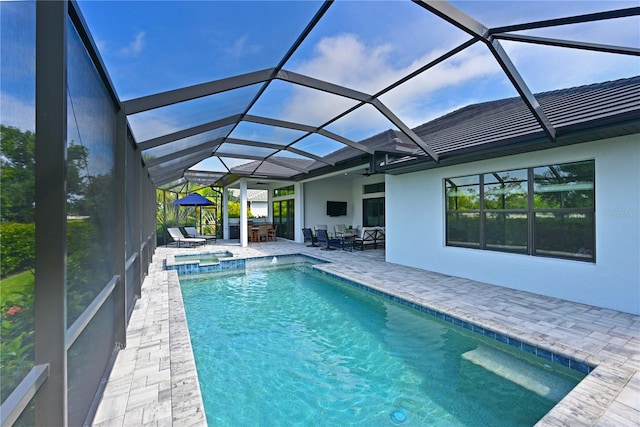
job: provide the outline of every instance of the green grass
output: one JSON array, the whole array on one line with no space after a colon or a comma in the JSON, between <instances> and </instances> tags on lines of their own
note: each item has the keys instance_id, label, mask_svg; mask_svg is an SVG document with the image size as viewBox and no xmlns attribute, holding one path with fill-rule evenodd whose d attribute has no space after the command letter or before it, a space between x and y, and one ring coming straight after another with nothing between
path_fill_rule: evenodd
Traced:
<instances>
[{"instance_id":1,"label":"green grass","mask_svg":"<svg viewBox=\"0 0 640 427\"><path fill-rule=\"evenodd\" d=\"M30 271L26 271L6 277L0 281L0 305L6 301L16 297L11 294L18 293L32 293L35 280L34 274Z\"/></svg>"}]
</instances>

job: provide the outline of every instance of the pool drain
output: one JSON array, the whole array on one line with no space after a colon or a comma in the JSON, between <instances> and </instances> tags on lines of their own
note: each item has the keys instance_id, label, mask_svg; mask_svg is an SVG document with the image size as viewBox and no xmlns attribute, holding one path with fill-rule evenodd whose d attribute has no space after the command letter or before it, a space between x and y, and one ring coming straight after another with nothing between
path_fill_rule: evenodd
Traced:
<instances>
[{"instance_id":1,"label":"pool drain","mask_svg":"<svg viewBox=\"0 0 640 427\"><path fill-rule=\"evenodd\" d=\"M403 424L407 422L408 422L408 416L406 410L402 409L398 409L391 412L390 417L392 421L396 424Z\"/></svg>"}]
</instances>

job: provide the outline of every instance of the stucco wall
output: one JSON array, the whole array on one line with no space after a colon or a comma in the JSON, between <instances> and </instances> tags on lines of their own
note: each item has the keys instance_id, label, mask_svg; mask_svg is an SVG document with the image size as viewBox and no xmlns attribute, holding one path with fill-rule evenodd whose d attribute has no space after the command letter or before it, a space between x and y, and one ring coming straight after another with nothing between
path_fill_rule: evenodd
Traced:
<instances>
[{"instance_id":1,"label":"stucco wall","mask_svg":"<svg viewBox=\"0 0 640 427\"><path fill-rule=\"evenodd\" d=\"M362 191L363 185L385 181L383 175L374 175L367 177L358 175L338 176L308 182L304 183L305 195L305 227L313 228L316 224L328 224L328 230L332 232L335 224L357 227L362 225ZM329 217L326 213L326 200L347 202L347 216ZM381 197L381 193L367 196Z\"/></svg>"},{"instance_id":2,"label":"stucco wall","mask_svg":"<svg viewBox=\"0 0 640 427\"><path fill-rule=\"evenodd\" d=\"M386 176L387 261L546 295L636 314L640 314L640 134L583 144L397 176ZM584 160L595 159L596 185L596 263L591 263L450 247L445 246L445 222L443 178L462 175Z\"/></svg>"}]
</instances>

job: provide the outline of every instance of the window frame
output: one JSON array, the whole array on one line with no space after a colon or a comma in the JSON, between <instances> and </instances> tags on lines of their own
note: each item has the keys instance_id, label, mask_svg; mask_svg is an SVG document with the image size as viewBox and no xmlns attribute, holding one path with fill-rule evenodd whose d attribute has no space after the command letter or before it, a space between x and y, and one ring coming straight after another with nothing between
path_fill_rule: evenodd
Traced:
<instances>
[{"instance_id":1,"label":"window frame","mask_svg":"<svg viewBox=\"0 0 640 427\"><path fill-rule=\"evenodd\" d=\"M444 178L443 182L444 194L445 246L494 251L549 258L556 258L596 263L596 231L596 186L595 159L577 161L510 169L494 172L480 172L475 174ZM553 207L547 206L536 206L536 197L543 193L537 187L535 171L541 168L548 168L553 171L555 167L581 166L589 164L587 181L586 196L587 206L582 205ZM525 173L526 180L518 179L509 182L517 182L526 189L526 207L511 206L504 209L487 208L487 187L497 183L486 181L486 176L494 175L497 180L500 173L508 176L509 172ZM488 242L489 232L488 215L524 215L526 223L526 232L520 231L520 235L527 236L523 246L508 245L505 238L502 249L499 243ZM541 215L551 215L548 223L553 228L555 219L560 221L561 241L557 249L541 247L544 237L540 232L542 228L540 220ZM580 247L577 252L570 252L562 249L562 243L567 236L571 237L572 226L583 230L585 244ZM463 208L458 208L459 188L477 186L477 193L467 192L469 199ZM564 203L565 189L559 189L560 204ZM452 233L458 231L457 236L466 235L467 239L452 239ZM456 224L451 223L452 218L460 218L460 215L468 217L467 221L456 220ZM475 238L473 216L477 217L477 242ZM455 191L455 208L452 209L451 191ZM579 218L572 223L567 218ZM509 231L504 224L505 235ZM512 228L518 236L518 229ZM585 178L577 175L577 179Z\"/></svg>"}]
</instances>

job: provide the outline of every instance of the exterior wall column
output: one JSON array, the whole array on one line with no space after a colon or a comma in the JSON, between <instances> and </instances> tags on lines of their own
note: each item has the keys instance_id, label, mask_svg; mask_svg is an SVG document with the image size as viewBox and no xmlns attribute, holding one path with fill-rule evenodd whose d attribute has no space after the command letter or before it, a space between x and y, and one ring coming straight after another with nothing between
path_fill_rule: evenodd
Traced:
<instances>
[{"instance_id":1,"label":"exterior wall column","mask_svg":"<svg viewBox=\"0 0 640 427\"><path fill-rule=\"evenodd\" d=\"M229 215L228 214L228 188L224 187L222 190L222 202L221 200L222 208L223 236L224 241L230 239Z\"/></svg>"},{"instance_id":2,"label":"exterior wall column","mask_svg":"<svg viewBox=\"0 0 640 427\"><path fill-rule=\"evenodd\" d=\"M247 195L247 181L245 178L241 178L240 181L240 236L241 246L244 247L248 246L248 231L247 222L248 218Z\"/></svg>"},{"instance_id":3,"label":"exterior wall column","mask_svg":"<svg viewBox=\"0 0 640 427\"><path fill-rule=\"evenodd\" d=\"M295 225L294 236L294 241L300 243L304 242L304 237L302 233L302 229L305 225L304 217L305 219L304 210L305 203L304 190L304 183L294 183L294 195L295 193L294 202L295 209L294 212L294 221Z\"/></svg>"}]
</instances>

